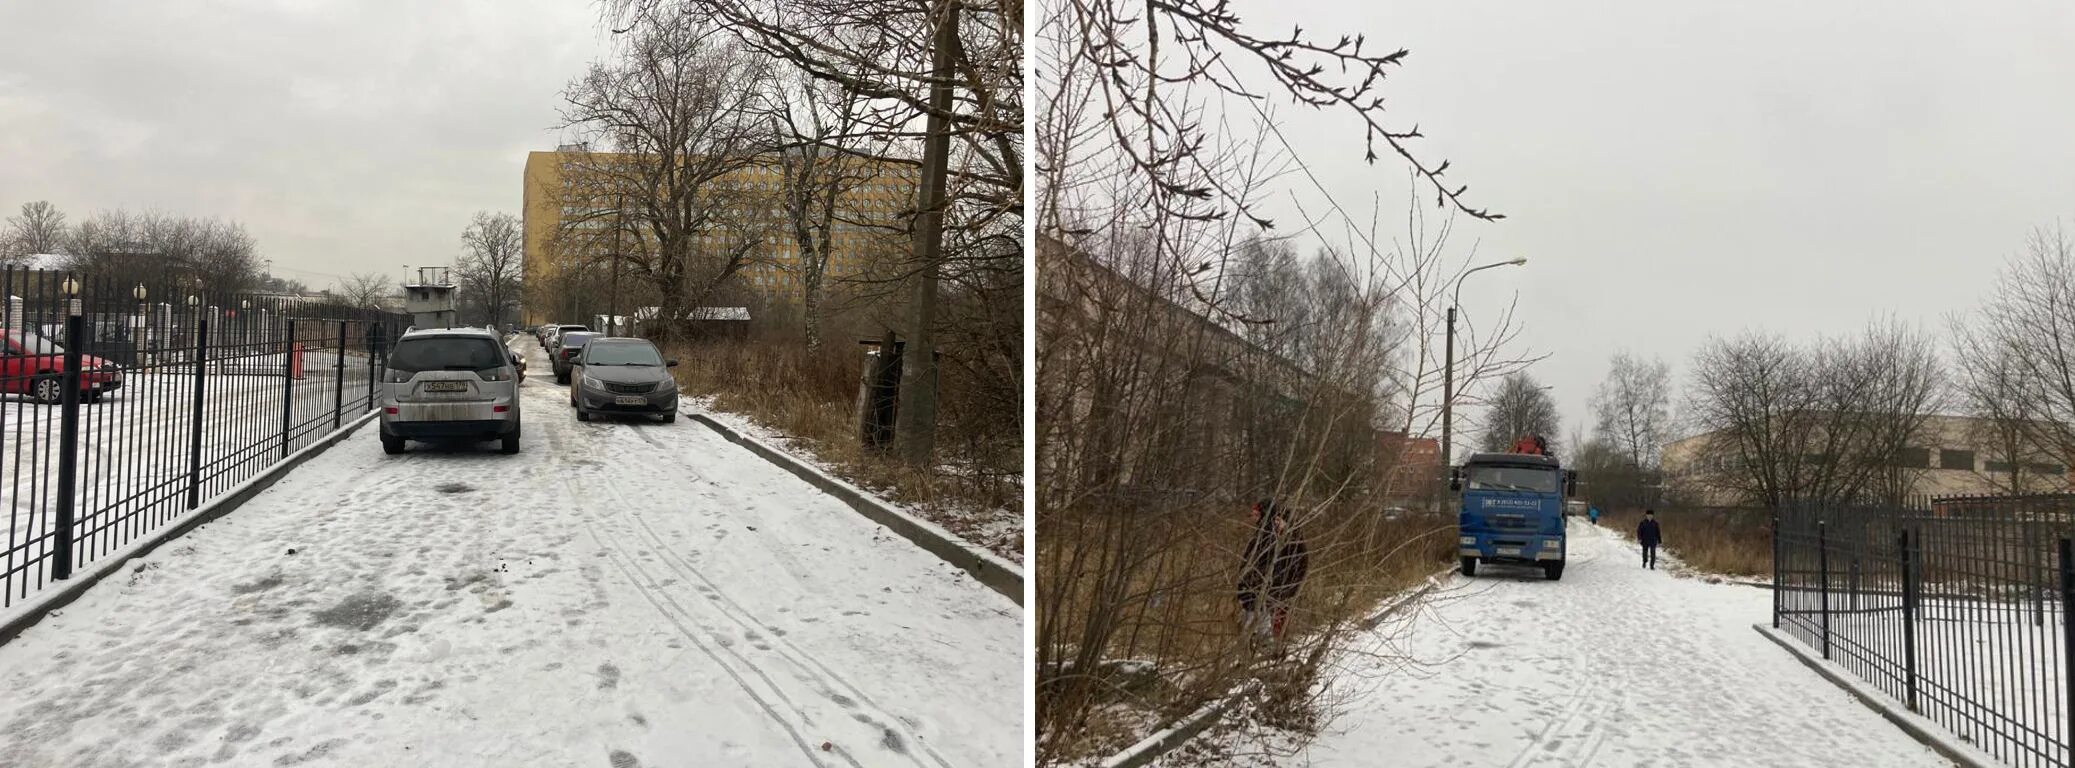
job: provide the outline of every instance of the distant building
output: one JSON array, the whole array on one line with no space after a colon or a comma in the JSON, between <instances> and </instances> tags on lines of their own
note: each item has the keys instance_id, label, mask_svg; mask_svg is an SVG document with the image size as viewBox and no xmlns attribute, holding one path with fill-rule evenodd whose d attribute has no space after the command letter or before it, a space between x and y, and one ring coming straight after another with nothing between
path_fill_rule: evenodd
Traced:
<instances>
[{"instance_id":1,"label":"distant building","mask_svg":"<svg viewBox=\"0 0 2075 768\"><path fill-rule=\"evenodd\" d=\"M1378 462L1385 472L1385 481L1391 499L1408 502L1425 501L1436 491L1444 472L1438 438L1411 436L1404 432L1386 431L1380 433Z\"/></svg>"},{"instance_id":2,"label":"distant building","mask_svg":"<svg viewBox=\"0 0 2075 768\"><path fill-rule=\"evenodd\" d=\"M1947 496L2022 492L2027 493L2060 492L2071 489L2068 461L2052 452L2009 437L2012 431L1992 420L1961 416L1940 415L1928 417L1915 444L1888 458L1885 466L1898 471L1910 495ZM1718 432L1692 436L1665 445L1661 459L1667 481L1682 497L1705 505L1732 505L1747 501L1715 479L1720 473L1734 471L1732 450L1724 434Z\"/></svg>"},{"instance_id":3,"label":"distant building","mask_svg":"<svg viewBox=\"0 0 2075 768\"><path fill-rule=\"evenodd\" d=\"M456 307L456 286L450 278L448 269L441 267L426 267L418 269L418 278L405 286L405 308L412 317L412 328L451 328L456 326L458 318Z\"/></svg>"},{"instance_id":4,"label":"distant building","mask_svg":"<svg viewBox=\"0 0 2075 768\"><path fill-rule=\"evenodd\" d=\"M599 303L602 296L572 295L559 291L555 277L574 264L609 263L620 202L612 197L596 169L642 157L630 154L591 151L586 145L565 145L554 150L529 152L524 168L522 218L524 275L529 287L523 313L525 324L573 321L608 308ZM859 182L838 200L832 235L831 278L857 274L869 264L873 253L905 244L905 213L914 206L915 186L910 166L887 164L874 176ZM800 292L799 251L778 197L783 186L783 168L774 161L737 171L731 178L745 193L728 211L750 228L766 231L751 264L733 278L771 303L796 303ZM718 248L741 245L742 231L720 231L701 236L701 244ZM639 247L630 236L619 245L622 249ZM622 277L630 287L636 279L630 274Z\"/></svg>"}]
</instances>

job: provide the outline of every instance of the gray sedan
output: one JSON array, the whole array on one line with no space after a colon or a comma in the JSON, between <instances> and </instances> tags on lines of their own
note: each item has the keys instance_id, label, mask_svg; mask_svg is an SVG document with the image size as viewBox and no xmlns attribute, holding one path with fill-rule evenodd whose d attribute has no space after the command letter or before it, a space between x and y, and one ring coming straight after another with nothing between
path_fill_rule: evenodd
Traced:
<instances>
[{"instance_id":1,"label":"gray sedan","mask_svg":"<svg viewBox=\"0 0 2075 768\"><path fill-rule=\"evenodd\" d=\"M596 338L586 343L574 360L575 375L571 377L570 402L580 421L588 421L596 414L620 413L662 416L665 423L675 422L678 395L676 383L668 368L677 366L677 360L664 360L652 342L635 338Z\"/></svg>"}]
</instances>

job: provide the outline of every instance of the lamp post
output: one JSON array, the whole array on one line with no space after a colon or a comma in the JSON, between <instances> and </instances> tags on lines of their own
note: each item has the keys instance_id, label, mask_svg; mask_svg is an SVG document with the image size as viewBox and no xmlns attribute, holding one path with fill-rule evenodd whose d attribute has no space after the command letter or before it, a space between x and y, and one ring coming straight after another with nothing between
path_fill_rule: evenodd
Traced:
<instances>
[{"instance_id":1,"label":"lamp post","mask_svg":"<svg viewBox=\"0 0 2075 768\"><path fill-rule=\"evenodd\" d=\"M1476 272L1497 267L1524 265L1527 260L1523 257L1505 261L1482 265L1466 271L1457 279L1446 314L1446 335L1444 369L1444 387L1443 430L1441 448L1441 456L1445 466L1453 466L1452 449L1453 357L1455 326L1460 291L1463 280Z\"/></svg>"},{"instance_id":2,"label":"lamp post","mask_svg":"<svg viewBox=\"0 0 2075 768\"><path fill-rule=\"evenodd\" d=\"M133 297L137 302L137 314L131 324L130 335L131 350L134 356L141 358L146 350L146 325L149 319L148 290L141 281L133 291Z\"/></svg>"}]
</instances>

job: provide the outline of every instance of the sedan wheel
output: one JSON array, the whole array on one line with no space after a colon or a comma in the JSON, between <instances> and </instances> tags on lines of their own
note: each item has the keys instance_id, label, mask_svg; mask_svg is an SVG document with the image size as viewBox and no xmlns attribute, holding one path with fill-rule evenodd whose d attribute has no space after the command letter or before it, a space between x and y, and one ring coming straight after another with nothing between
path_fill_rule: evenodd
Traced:
<instances>
[{"instance_id":1,"label":"sedan wheel","mask_svg":"<svg viewBox=\"0 0 2075 768\"><path fill-rule=\"evenodd\" d=\"M46 377L35 380L32 389L32 395L37 401L47 404L57 404L61 402L63 392L62 381L56 377Z\"/></svg>"}]
</instances>

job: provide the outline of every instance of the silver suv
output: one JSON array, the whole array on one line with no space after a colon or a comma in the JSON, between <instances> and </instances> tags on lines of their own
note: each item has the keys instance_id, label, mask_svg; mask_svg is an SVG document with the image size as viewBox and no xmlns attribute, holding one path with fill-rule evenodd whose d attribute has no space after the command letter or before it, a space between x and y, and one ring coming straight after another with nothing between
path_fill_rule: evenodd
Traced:
<instances>
[{"instance_id":1,"label":"silver suv","mask_svg":"<svg viewBox=\"0 0 2075 768\"><path fill-rule=\"evenodd\" d=\"M415 330L402 334L389 354L387 372L380 392L382 445L387 454L403 453L408 440L427 442L478 442L499 439L502 453L515 454L520 448L521 420L517 370L501 338L491 331L464 328Z\"/></svg>"}]
</instances>

